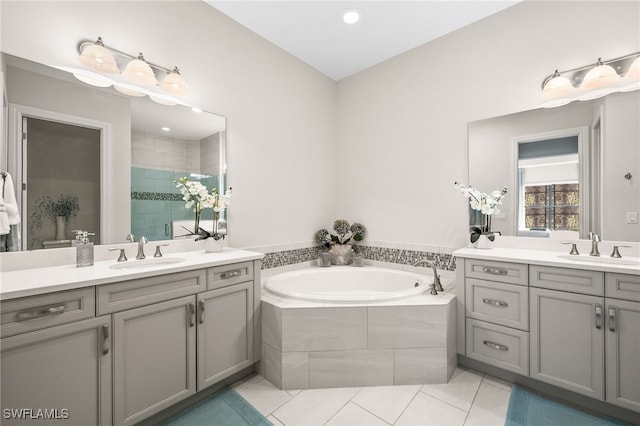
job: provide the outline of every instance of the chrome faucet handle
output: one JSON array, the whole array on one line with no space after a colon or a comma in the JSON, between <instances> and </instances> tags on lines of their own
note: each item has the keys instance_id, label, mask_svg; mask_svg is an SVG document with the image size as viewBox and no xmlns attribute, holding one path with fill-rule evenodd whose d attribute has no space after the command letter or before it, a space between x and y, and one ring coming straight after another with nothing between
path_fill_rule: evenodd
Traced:
<instances>
[{"instance_id":1,"label":"chrome faucet handle","mask_svg":"<svg viewBox=\"0 0 640 426\"><path fill-rule=\"evenodd\" d=\"M163 255L161 251L161 247L169 246L169 244L161 244L156 246L155 252L153 257L156 258L163 257Z\"/></svg>"},{"instance_id":2,"label":"chrome faucet handle","mask_svg":"<svg viewBox=\"0 0 640 426\"><path fill-rule=\"evenodd\" d=\"M622 258L622 257L619 251L619 248L630 248L633 246L627 245L622 245L618 246L614 246L613 249L612 253L610 256L610 257L615 258Z\"/></svg>"},{"instance_id":3,"label":"chrome faucet handle","mask_svg":"<svg viewBox=\"0 0 640 426\"><path fill-rule=\"evenodd\" d=\"M597 233L591 232L589 232L589 239L594 242L599 242L601 241L600 237Z\"/></svg>"},{"instance_id":4,"label":"chrome faucet handle","mask_svg":"<svg viewBox=\"0 0 640 426\"><path fill-rule=\"evenodd\" d=\"M429 285L430 289L430 294L432 295L436 295L438 294L435 284L436 283Z\"/></svg>"},{"instance_id":5,"label":"chrome faucet handle","mask_svg":"<svg viewBox=\"0 0 640 426\"><path fill-rule=\"evenodd\" d=\"M146 237L142 236L141 236L138 242L138 252L136 256L137 261L138 260L142 260L146 258L146 257L144 253L144 246L147 242L147 241Z\"/></svg>"},{"instance_id":6,"label":"chrome faucet handle","mask_svg":"<svg viewBox=\"0 0 640 426\"><path fill-rule=\"evenodd\" d=\"M120 250L119 256L117 260L117 262L124 262L128 260L125 253L125 249L123 248L112 248L114 249L109 249L109 251L115 251Z\"/></svg>"},{"instance_id":7,"label":"chrome faucet handle","mask_svg":"<svg viewBox=\"0 0 640 426\"><path fill-rule=\"evenodd\" d=\"M579 252L577 248L577 243L573 242L564 242L561 244L567 245L571 244L572 245L571 250L569 254L572 255L579 255Z\"/></svg>"},{"instance_id":8,"label":"chrome faucet handle","mask_svg":"<svg viewBox=\"0 0 640 426\"><path fill-rule=\"evenodd\" d=\"M135 238L133 234L131 233L129 233L126 237L125 241L126 240L128 242L135 242Z\"/></svg>"}]
</instances>

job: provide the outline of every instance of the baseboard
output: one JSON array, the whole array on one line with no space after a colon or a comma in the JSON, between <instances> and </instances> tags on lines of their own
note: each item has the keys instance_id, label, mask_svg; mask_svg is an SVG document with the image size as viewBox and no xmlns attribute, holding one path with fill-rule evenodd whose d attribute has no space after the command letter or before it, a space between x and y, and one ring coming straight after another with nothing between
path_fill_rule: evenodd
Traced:
<instances>
[{"instance_id":1,"label":"baseboard","mask_svg":"<svg viewBox=\"0 0 640 426\"><path fill-rule=\"evenodd\" d=\"M504 370L500 368L480 362L458 354L458 365L476 370L532 390L544 396L573 406L581 410L600 417L605 416L613 417L640 426L639 413L595 399L524 376Z\"/></svg>"}]
</instances>

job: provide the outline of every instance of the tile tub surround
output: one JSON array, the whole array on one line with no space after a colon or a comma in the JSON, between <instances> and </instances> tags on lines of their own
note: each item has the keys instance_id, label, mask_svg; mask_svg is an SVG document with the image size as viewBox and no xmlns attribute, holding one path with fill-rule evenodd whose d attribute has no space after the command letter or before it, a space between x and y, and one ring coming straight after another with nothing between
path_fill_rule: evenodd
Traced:
<instances>
[{"instance_id":1,"label":"tile tub surround","mask_svg":"<svg viewBox=\"0 0 640 426\"><path fill-rule=\"evenodd\" d=\"M280 389L306 389L336 387L396 385L447 383L456 368L455 339L455 296L442 292L438 297L426 294L398 301L371 305L331 305L280 299L264 293L262 300L262 374Z\"/></svg>"}]
</instances>

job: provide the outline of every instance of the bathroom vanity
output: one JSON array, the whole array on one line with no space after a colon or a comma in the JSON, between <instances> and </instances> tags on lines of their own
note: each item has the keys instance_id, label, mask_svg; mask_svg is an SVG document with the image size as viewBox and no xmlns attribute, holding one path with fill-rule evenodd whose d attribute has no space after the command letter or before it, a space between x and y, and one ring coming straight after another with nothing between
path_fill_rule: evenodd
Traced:
<instances>
[{"instance_id":1,"label":"bathroom vanity","mask_svg":"<svg viewBox=\"0 0 640 426\"><path fill-rule=\"evenodd\" d=\"M563 252L544 250L526 250L515 248L495 248L487 250L466 248L456 251L458 296L465 306L458 314L458 353L474 360L634 411L640 412L640 269L638 258L612 259L607 256L596 259L584 255L570 256Z\"/></svg>"},{"instance_id":2,"label":"bathroom vanity","mask_svg":"<svg viewBox=\"0 0 640 426\"><path fill-rule=\"evenodd\" d=\"M201 250L173 254L164 261L153 259L118 263L114 260L97 262L92 267L78 268L73 265L57 266L2 272L1 314L2 424L34 424L49 424L42 418L51 418L50 424L123 425L136 423L243 370L250 369L260 357L259 331L260 273L262 254L225 248L223 253L206 254Z\"/></svg>"}]
</instances>

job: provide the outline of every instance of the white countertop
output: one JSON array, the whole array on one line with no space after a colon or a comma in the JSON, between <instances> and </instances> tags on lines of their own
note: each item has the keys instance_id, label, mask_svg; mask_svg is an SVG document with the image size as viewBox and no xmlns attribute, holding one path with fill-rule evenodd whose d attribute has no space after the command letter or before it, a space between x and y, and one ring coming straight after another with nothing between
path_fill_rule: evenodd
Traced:
<instances>
[{"instance_id":1,"label":"white countertop","mask_svg":"<svg viewBox=\"0 0 640 426\"><path fill-rule=\"evenodd\" d=\"M544 250L536 250L516 248L506 248L496 247L487 249L465 248L459 249L453 252L454 256L464 258L521 263L577 269L640 275L640 258L626 256L619 260L611 259L606 255L601 255L599 259L595 259L586 254L582 254L574 256L569 256L567 252L563 252ZM608 263L604 263L610 261L614 262L618 261L636 263L631 265Z\"/></svg>"},{"instance_id":2,"label":"white countertop","mask_svg":"<svg viewBox=\"0 0 640 426\"><path fill-rule=\"evenodd\" d=\"M147 267L128 269L112 269L111 265L120 265L114 260L110 260L95 262L93 266L83 267L77 267L73 265L51 266L10 271L0 273L0 300L5 300L57 291L73 289L154 276L252 260L262 259L265 254L249 251L229 248L225 247L222 253L206 253L202 250L196 250L166 254L164 258L176 258L185 259L177 263L163 264L153 264L153 257L149 257L145 260L128 260L125 264L137 266L136 262L142 262L151 261Z\"/></svg>"}]
</instances>

